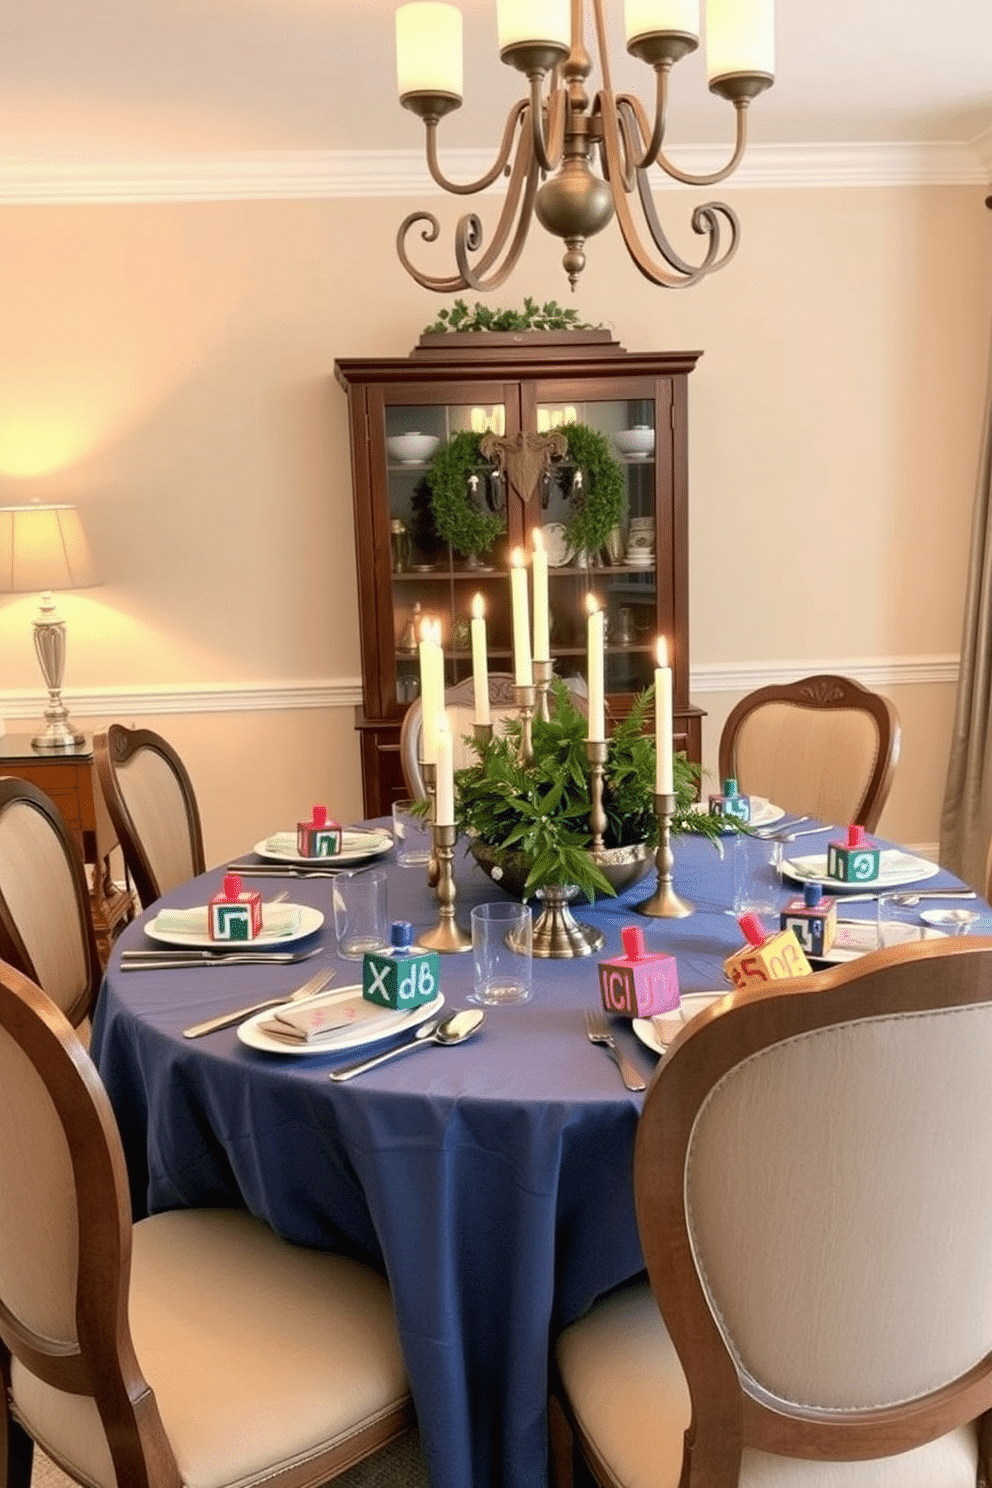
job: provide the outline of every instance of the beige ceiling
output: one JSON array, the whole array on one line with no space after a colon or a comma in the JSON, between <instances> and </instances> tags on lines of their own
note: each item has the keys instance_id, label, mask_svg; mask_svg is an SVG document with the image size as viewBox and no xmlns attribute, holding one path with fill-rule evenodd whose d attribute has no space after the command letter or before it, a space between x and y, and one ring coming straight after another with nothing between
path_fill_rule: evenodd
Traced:
<instances>
[{"instance_id":1,"label":"beige ceiling","mask_svg":"<svg viewBox=\"0 0 992 1488\"><path fill-rule=\"evenodd\" d=\"M421 126L395 99L393 21L396 0L0 0L0 161L56 161L279 151L419 151ZM943 0L939 7L916 0L777 0L777 83L751 110L751 140L768 145L867 142L975 142L992 131L992 0ZM466 107L443 125L443 140L453 148L494 147L504 105L521 91L519 80L495 59L495 0L464 0ZM673 85L670 142L706 145L730 138L729 108L707 94L701 56L683 62ZM622 0L605 0L614 39L614 82L652 98L651 73L622 53Z\"/></svg>"}]
</instances>

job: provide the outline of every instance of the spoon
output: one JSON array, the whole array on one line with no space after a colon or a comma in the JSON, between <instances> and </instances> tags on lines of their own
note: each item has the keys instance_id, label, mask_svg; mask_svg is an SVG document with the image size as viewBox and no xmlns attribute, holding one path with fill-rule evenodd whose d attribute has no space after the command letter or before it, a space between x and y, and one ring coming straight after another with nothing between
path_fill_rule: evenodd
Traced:
<instances>
[{"instance_id":1,"label":"spoon","mask_svg":"<svg viewBox=\"0 0 992 1488\"><path fill-rule=\"evenodd\" d=\"M376 1057L332 1071L329 1078L334 1081L343 1081L411 1050L428 1046L432 1043L444 1046L462 1043L474 1033L484 1020L485 1014L482 1010L455 1010L439 1022L435 1020L423 1023L417 1030L412 1040Z\"/></svg>"}]
</instances>

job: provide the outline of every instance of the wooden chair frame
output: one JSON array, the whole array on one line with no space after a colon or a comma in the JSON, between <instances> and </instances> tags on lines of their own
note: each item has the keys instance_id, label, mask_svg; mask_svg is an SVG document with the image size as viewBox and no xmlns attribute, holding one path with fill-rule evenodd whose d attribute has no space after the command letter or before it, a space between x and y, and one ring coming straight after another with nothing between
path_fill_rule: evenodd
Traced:
<instances>
[{"instance_id":1,"label":"wooden chair frame","mask_svg":"<svg viewBox=\"0 0 992 1488\"><path fill-rule=\"evenodd\" d=\"M73 1005L65 1010L69 1022L77 1027L90 1016L102 979L103 972L95 937L89 888L85 868L76 839L53 801L36 786L19 778L0 778L0 816L14 804L23 805L36 811L43 817L62 849L72 880L86 960L86 986ZM0 891L0 958L14 966L21 974L35 982L41 980L6 900ZM60 934L58 925L52 927L53 936Z\"/></svg>"},{"instance_id":2,"label":"wooden chair frame","mask_svg":"<svg viewBox=\"0 0 992 1488\"><path fill-rule=\"evenodd\" d=\"M132 1235L126 1166L114 1115L96 1069L61 1013L30 979L0 961L0 1025L15 1039L44 1081L67 1135L78 1211L77 1347L67 1348L63 1340L54 1343L24 1329L0 1301L0 1372L5 1393L0 1418L0 1479L11 1488L30 1488L33 1445L30 1436L11 1413L9 1390L11 1356L55 1389L92 1396L105 1430L118 1483L131 1488L180 1488L180 1473L152 1391L142 1373L132 1344L128 1316ZM272 1488L318 1488L414 1425L413 1405L408 1401L322 1454L265 1478ZM59 1462L72 1477L72 1465Z\"/></svg>"},{"instance_id":3,"label":"wooden chair frame","mask_svg":"<svg viewBox=\"0 0 992 1488\"><path fill-rule=\"evenodd\" d=\"M151 730L130 730L116 723L94 738L94 754L98 776L108 812L117 834L127 868L144 909L161 897L163 893L127 805L117 777L117 769L143 750L152 750L162 758L176 778L182 792L193 860L193 877L203 873L206 868L200 819L193 783L180 757L164 738Z\"/></svg>"},{"instance_id":4,"label":"wooden chair frame","mask_svg":"<svg viewBox=\"0 0 992 1488\"><path fill-rule=\"evenodd\" d=\"M873 771L852 819L870 831L876 828L891 787L901 748L901 726L897 710L889 699L864 687L853 679L833 674L817 674L786 684L775 684L757 690L740 701L729 714L721 733L718 758L720 779L735 778L747 790L747 782L740 782L737 766L737 742L741 726L751 713L769 703L785 703L814 710L857 710L871 715L878 733L878 751Z\"/></svg>"},{"instance_id":5,"label":"wooden chair frame","mask_svg":"<svg viewBox=\"0 0 992 1488\"><path fill-rule=\"evenodd\" d=\"M987 1003L992 999L992 939L953 939L891 949L804 980L732 995L707 1009L670 1047L647 1096L637 1131L634 1165L635 1204L650 1283L686 1376L694 1413L686 1436L681 1488L737 1484L743 1446L793 1458L855 1460L893 1455L930 1441L984 1415L992 1406L992 1354L954 1382L902 1405L825 1414L794 1407L787 1415L770 1399L751 1391L740 1377L707 1302L694 1260L686 1216L684 1172L695 1121L706 1099L728 1071L770 1046L824 1027L890 1015ZM986 1472L992 1462L992 1434L987 1418L980 1425L980 1448ZM612 1482L586 1442L585 1451L601 1482Z\"/></svg>"}]
</instances>

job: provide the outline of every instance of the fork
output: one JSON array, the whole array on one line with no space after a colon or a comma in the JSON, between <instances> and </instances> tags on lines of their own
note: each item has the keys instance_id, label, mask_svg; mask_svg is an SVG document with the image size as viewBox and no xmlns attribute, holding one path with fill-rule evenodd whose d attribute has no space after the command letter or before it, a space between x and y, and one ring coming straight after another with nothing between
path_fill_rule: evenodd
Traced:
<instances>
[{"instance_id":1,"label":"fork","mask_svg":"<svg viewBox=\"0 0 992 1488\"><path fill-rule=\"evenodd\" d=\"M810 820L809 815L803 815L783 824L779 823L770 823L763 827L756 827L751 835L764 839L780 837L783 833L792 831L803 823Z\"/></svg>"},{"instance_id":2,"label":"fork","mask_svg":"<svg viewBox=\"0 0 992 1488\"><path fill-rule=\"evenodd\" d=\"M603 1014L587 1010L585 1016L586 1036L591 1043L604 1045L608 1050L616 1065L626 1088L631 1091L643 1091L646 1087L645 1081L630 1061L617 1048L614 1037L608 1028Z\"/></svg>"},{"instance_id":3,"label":"fork","mask_svg":"<svg viewBox=\"0 0 992 1488\"><path fill-rule=\"evenodd\" d=\"M183 1036L190 1039L202 1036L239 1022L255 1013L283 1004L300 1002L318 994L335 976L335 970L324 969L316 974L289 995L282 994L204 1021L183 1030Z\"/></svg>"}]
</instances>

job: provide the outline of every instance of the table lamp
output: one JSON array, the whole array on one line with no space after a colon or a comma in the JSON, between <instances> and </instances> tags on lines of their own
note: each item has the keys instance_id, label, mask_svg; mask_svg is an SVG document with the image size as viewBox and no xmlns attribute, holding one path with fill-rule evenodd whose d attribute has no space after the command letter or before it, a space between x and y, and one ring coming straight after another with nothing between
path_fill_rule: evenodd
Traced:
<instances>
[{"instance_id":1,"label":"table lamp","mask_svg":"<svg viewBox=\"0 0 992 1488\"><path fill-rule=\"evenodd\" d=\"M83 734L74 730L61 696L66 647L66 626L57 610L53 591L89 587L100 584L78 511L73 505L32 503L0 508L0 593L41 592L41 611L33 623L35 649L49 694L49 702L44 711L45 731L30 740L34 749L48 752L70 750L83 742Z\"/></svg>"}]
</instances>

